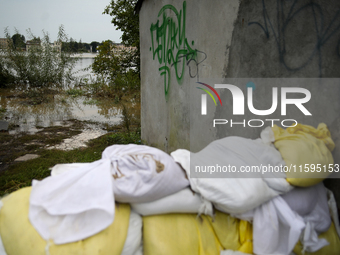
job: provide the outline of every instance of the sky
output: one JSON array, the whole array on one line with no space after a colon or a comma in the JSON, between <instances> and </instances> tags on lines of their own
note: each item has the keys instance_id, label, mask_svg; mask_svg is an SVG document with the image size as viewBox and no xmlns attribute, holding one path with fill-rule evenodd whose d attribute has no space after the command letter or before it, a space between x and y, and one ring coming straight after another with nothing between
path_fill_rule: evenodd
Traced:
<instances>
[{"instance_id":1,"label":"sky","mask_svg":"<svg viewBox=\"0 0 340 255\"><path fill-rule=\"evenodd\" d=\"M42 29L48 33L52 42L57 39L58 30L60 25L64 25L65 31L69 38L79 42L80 39L83 43L90 43L93 41L101 42L106 40L110 40L119 43L122 32L116 29L111 22L112 18L109 14L102 14L106 6L110 4L110 0L0 0L0 38L5 38L4 30L7 26L11 35L15 34L15 28L29 40L26 31L29 27L36 37L43 37Z\"/></svg>"}]
</instances>

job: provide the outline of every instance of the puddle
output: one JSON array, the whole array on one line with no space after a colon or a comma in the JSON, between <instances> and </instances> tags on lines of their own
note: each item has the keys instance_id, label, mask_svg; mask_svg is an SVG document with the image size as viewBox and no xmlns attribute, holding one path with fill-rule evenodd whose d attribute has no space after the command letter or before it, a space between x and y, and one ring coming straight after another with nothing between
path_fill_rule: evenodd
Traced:
<instances>
[{"instance_id":1,"label":"puddle","mask_svg":"<svg viewBox=\"0 0 340 255\"><path fill-rule=\"evenodd\" d=\"M8 133L13 134L21 132L32 133L38 132L43 127L64 125L65 121L73 119L84 121L95 122L103 126L112 126L119 123L122 118L122 104L116 104L113 99L103 99L95 100L84 97L78 97L74 98L70 96L62 95L49 95L50 99L48 103L42 103L38 105L29 105L25 104L26 99L8 96L14 93L4 89L0 89L0 107L7 110L1 118L9 122L11 127L12 127ZM130 114L139 115L140 108L140 104L133 99L125 98L124 103L130 111Z\"/></svg>"}]
</instances>

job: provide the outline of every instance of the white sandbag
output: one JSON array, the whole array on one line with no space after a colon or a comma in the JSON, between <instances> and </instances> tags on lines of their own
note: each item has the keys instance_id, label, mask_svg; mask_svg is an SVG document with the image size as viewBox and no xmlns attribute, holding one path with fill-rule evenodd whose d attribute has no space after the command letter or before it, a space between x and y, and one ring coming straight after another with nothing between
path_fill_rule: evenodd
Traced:
<instances>
[{"instance_id":1,"label":"white sandbag","mask_svg":"<svg viewBox=\"0 0 340 255\"><path fill-rule=\"evenodd\" d=\"M90 163L68 163L66 164L57 164L51 168L51 176L55 176L66 172L72 170L76 169L80 167L88 165Z\"/></svg>"},{"instance_id":2,"label":"white sandbag","mask_svg":"<svg viewBox=\"0 0 340 255\"><path fill-rule=\"evenodd\" d=\"M237 251L229 250L222 250L220 253L220 255L249 255L249 253L245 253Z\"/></svg>"},{"instance_id":3,"label":"white sandbag","mask_svg":"<svg viewBox=\"0 0 340 255\"><path fill-rule=\"evenodd\" d=\"M7 255L7 254L3 245L3 243L0 235L0 255ZM0 211L3 205L2 201L0 199Z\"/></svg>"},{"instance_id":4,"label":"white sandbag","mask_svg":"<svg viewBox=\"0 0 340 255\"><path fill-rule=\"evenodd\" d=\"M312 186L304 188L295 187L294 189L287 193L280 196L283 198L293 211L297 212L299 215L303 217L305 222L309 222L313 225L313 229L317 234L316 236L328 230L331 224L331 219L329 207L328 205L327 190L322 183ZM307 235L310 236L310 234Z\"/></svg>"},{"instance_id":5,"label":"white sandbag","mask_svg":"<svg viewBox=\"0 0 340 255\"><path fill-rule=\"evenodd\" d=\"M50 176L40 181L33 180L32 185L32 190L30 195L29 214L29 219L32 225L44 240L52 239L55 244L60 244L74 242L84 239L97 233L109 226L114 221L115 207L114 209L113 179L111 175L111 164L109 160L100 160L92 163L55 176Z\"/></svg>"},{"instance_id":6,"label":"white sandbag","mask_svg":"<svg viewBox=\"0 0 340 255\"><path fill-rule=\"evenodd\" d=\"M166 153L158 149L141 145L131 144L127 145L113 145L103 150L102 159L88 164L84 164L71 170L58 175L48 177L41 181L33 181L30 199L29 218L31 223L44 240L52 239L55 244L60 244L78 241L95 234L109 226L114 221L114 200L121 202L150 202L174 193L188 186L189 182L180 166ZM68 168L74 168L70 164Z\"/></svg>"},{"instance_id":7,"label":"white sandbag","mask_svg":"<svg viewBox=\"0 0 340 255\"><path fill-rule=\"evenodd\" d=\"M7 255L7 254L4 248L1 238L1 235L0 238L0 255Z\"/></svg>"},{"instance_id":8,"label":"white sandbag","mask_svg":"<svg viewBox=\"0 0 340 255\"><path fill-rule=\"evenodd\" d=\"M329 243L324 239L319 239L318 236L320 234L327 231L331 225L331 217L328 202L327 191L322 182L318 184L310 187L300 188L296 187L291 191L286 194L282 195L282 197L290 207L294 211L301 215L306 225L300 238L304 250L308 252L314 252L320 249Z\"/></svg>"},{"instance_id":9,"label":"white sandbag","mask_svg":"<svg viewBox=\"0 0 340 255\"><path fill-rule=\"evenodd\" d=\"M243 214L235 215L235 217L253 222L253 249L255 254L278 254L287 255L291 253L297 242L300 238L304 250L308 252L314 252L329 244L325 239L318 239L319 234L328 230L331 224L331 220L327 202L326 190L321 182L320 184L305 188L296 188L285 194L277 197L261 205L254 209Z\"/></svg>"},{"instance_id":10,"label":"white sandbag","mask_svg":"<svg viewBox=\"0 0 340 255\"><path fill-rule=\"evenodd\" d=\"M328 205L330 210L330 214L333 222L335 226L337 233L340 239L340 227L339 222L338 211L336 201L334 195L332 191L327 189Z\"/></svg>"},{"instance_id":11,"label":"white sandbag","mask_svg":"<svg viewBox=\"0 0 340 255\"><path fill-rule=\"evenodd\" d=\"M305 227L305 224L302 217L292 211L282 197L279 196L259 206L258 208L254 209L253 222L253 250L255 254L278 254L287 255L291 253L299 239L302 231Z\"/></svg>"},{"instance_id":12,"label":"white sandbag","mask_svg":"<svg viewBox=\"0 0 340 255\"><path fill-rule=\"evenodd\" d=\"M192 189L214 204L218 210L228 213L240 213L248 211L275 197L292 189L292 188L285 179L285 172L275 172L265 175L261 172L253 172L251 178L238 172L240 178L229 178L235 176L231 173L225 172L218 174L213 173L207 176L206 174L199 178L193 178L192 173L196 174L196 166L218 165L221 166L235 166L239 172L241 167L252 166L283 166L284 162L279 152L271 145L262 141L261 139L254 140L237 137L229 137L212 142L205 148L197 153L191 153L183 149L172 152L171 156L186 170L190 183ZM263 177L271 177L266 179Z\"/></svg>"},{"instance_id":13,"label":"white sandbag","mask_svg":"<svg viewBox=\"0 0 340 255\"><path fill-rule=\"evenodd\" d=\"M144 216L160 214L175 213L189 213L204 214L208 215L213 216L213 208L211 203L200 196L199 194L195 193L188 188L187 188L178 192L155 201L147 203L132 203L131 206L133 210L140 214Z\"/></svg>"},{"instance_id":14,"label":"white sandbag","mask_svg":"<svg viewBox=\"0 0 340 255\"><path fill-rule=\"evenodd\" d=\"M303 217L305 224L306 222L306 227L303 232L300 238L301 242L303 246L303 250L309 252L314 252L329 244L326 239L319 239L318 236L320 234L327 231L331 225L331 218L329 208L328 206L327 191L322 182L312 187L316 190L317 196L314 197L315 201L314 203L315 205L312 211L308 214ZM305 199L306 195L301 196L301 200ZM298 199L298 195L295 195L296 199ZM294 193L294 190L291 191Z\"/></svg>"},{"instance_id":15,"label":"white sandbag","mask_svg":"<svg viewBox=\"0 0 340 255\"><path fill-rule=\"evenodd\" d=\"M114 178L114 184L113 189L116 201L127 203L139 203L150 202L172 194L190 185L189 182L180 166L176 163L170 155L156 148L143 145L128 144L130 145L115 145L108 147L103 151L102 158L106 158L111 159L112 167L111 173Z\"/></svg>"},{"instance_id":16,"label":"white sandbag","mask_svg":"<svg viewBox=\"0 0 340 255\"><path fill-rule=\"evenodd\" d=\"M142 236L142 217L137 213L133 210L131 210L130 214L129 225L127 235L123 249L121 255L143 255Z\"/></svg>"}]
</instances>

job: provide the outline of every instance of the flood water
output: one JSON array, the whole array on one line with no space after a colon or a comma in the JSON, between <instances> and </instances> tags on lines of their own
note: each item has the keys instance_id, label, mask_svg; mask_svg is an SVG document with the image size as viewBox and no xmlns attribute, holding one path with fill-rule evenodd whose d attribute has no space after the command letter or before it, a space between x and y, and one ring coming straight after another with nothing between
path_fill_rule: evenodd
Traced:
<instances>
[{"instance_id":1,"label":"flood water","mask_svg":"<svg viewBox=\"0 0 340 255\"><path fill-rule=\"evenodd\" d=\"M91 77L93 78L96 76L89 70L83 70L89 67L94 61L94 56L95 58L96 54L86 54L88 55L83 55L83 57L79 58L73 70L74 73L75 71L75 76L79 77L83 77L87 78ZM87 56L91 56L92 57L87 57Z\"/></svg>"},{"instance_id":2,"label":"flood water","mask_svg":"<svg viewBox=\"0 0 340 255\"><path fill-rule=\"evenodd\" d=\"M51 95L48 103L44 103L37 105L29 105L24 102L28 100L17 97L11 97L14 91L9 91L4 89L0 89L0 107L7 110L4 115L3 118L15 127L9 133L26 132L33 133L38 131L40 127L46 127L58 125L62 125L64 121L72 119L95 122L100 125L104 125L112 126L119 123L122 117L122 103L114 103L114 99L108 99L104 98L98 99L93 99L85 97L73 97L63 94ZM78 71L77 76L92 75L89 71L81 71L86 67L93 63L94 58L81 58L78 61L74 70ZM133 99L127 99L124 104L132 114L137 115L139 114L140 108L139 102Z\"/></svg>"}]
</instances>

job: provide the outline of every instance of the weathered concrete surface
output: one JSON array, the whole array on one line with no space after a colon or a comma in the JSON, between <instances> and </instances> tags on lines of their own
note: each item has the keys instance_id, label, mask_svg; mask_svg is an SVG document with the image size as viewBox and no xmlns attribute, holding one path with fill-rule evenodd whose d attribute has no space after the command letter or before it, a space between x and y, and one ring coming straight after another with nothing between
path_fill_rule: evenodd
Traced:
<instances>
[{"instance_id":1,"label":"weathered concrete surface","mask_svg":"<svg viewBox=\"0 0 340 255\"><path fill-rule=\"evenodd\" d=\"M271 0L257 1L244 0L240 2L238 17L235 23L230 50L230 55L229 64L226 70L225 76L230 77L249 77L253 78L280 77L298 77L302 78L311 77L340 77L339 63L340 59L339 37L340 33L338 20L339 16L340 2L335 0L325 1L320 0L284 1L269 1Z\"/></svg>"},{"instance_id":2,"label":"weathered concrete surface","mask_svg":"<svg viewBox=\"0 0 340 255\"><path fill-rule=\"evenodd\" d=\"M332 78L340 76L340 35L339 18L340 2L335 0L325 2L320 0L289 1L211 0L186 1L170 0L166 1L144 0L140 10L142 109L142 139L146 140L149 144L170 152L178 148L202 149L209 141L231 135L238 135L255 139L259 136L261 129L248 128L242 129L211 128L212 119L222 118L227 119L231 117L226 114L232 106L232 99L229 91L223 91L220 96L226 99L221 107L216 107L216 111L208 112L208 118L194 115L195 110L199 113L201 90L196 89L198 81L208 83L212 86L217 83L225 83L229 78ZM340 112L339 94L340 87L335 90L331 90L321 87L311 92L314 98L319 96L328 103L327 113L318 105L312 106L313 118L301 118L301 123L315 126L321 121L330 126L334 120L334 112ZM265 90L267 84L256 88L257 104L265 107L272 102ZM288 117L294 118L300 114L292 111ZM281 117L279 112L269 117L274 118ZM245 119L251 116L245 113ZM191 129L195 125L195 132Z\"/></svg>"},{"instance_id":3,"label":"weathered concrete surface","mask_svg":"<svg viewBox=\"0 0 340 255\"><path fill-rule=\"evenodd\" d=\"M222 78L228 62L228 48L231 43L234 22L237 16L239 4L238 0L231 0L227 2L223 0L197 1L144 1L140 11L141 57L141 90L142 96L141 104L142 138L151 145L169 152L177 148L189 148L190 116L190 105L191 89L196 87L199 76ZM168 29L171 25L170 33L164 34L162 29ZM169 9L164 10L164 6ZM170 25L165 28L166 24Z\"/></svg>"},{"instance_id":4,"label":"weathered concrete surface","mask_svg":"<svg viewBox=\"0 0 340 255\"><path fill-rule=\"evenodd\" d=\"M336 0L325 1L319 0L284 1L214 0L180 1L176 0L144 0L140 10L141 82L142 104L142 137L148 144L169 152L179 148L186 148L195 151L202 149L210 141L227 136L234 135L256 139L262 129L239 128L233 129L213 128L211 124L214 118L230 119L232 116L228 112L232 107L233 100L227 91L221 93L221 97L226 98L221 107L215 109L210 99L206 118L200 115L200 98L203 90L196 89L198 81L211 84L225 83L231 78L340 78L340 1ZM340 147L339 137L340 121L336 121L340 112L340 86L326 87L320 82L320 87L311 89L312 99L325 103L312 105L313 118L300 118L301 123L315 126L324 121L329 127L337 146ZM254 104L266 108L272 102L265 90L267 85L256 86L257 100ZM338 147L334 152L335 163L340 164L340 151ZM332 190L338 190L338 180L330 180ZM291 111L287 118L297 118L301 112ZM271 118L283 117L278 113L274 113ZM243 118L252 117L247 112ZM340 200L339 194L336 200Z\"/></svg>"}]
</instances>

